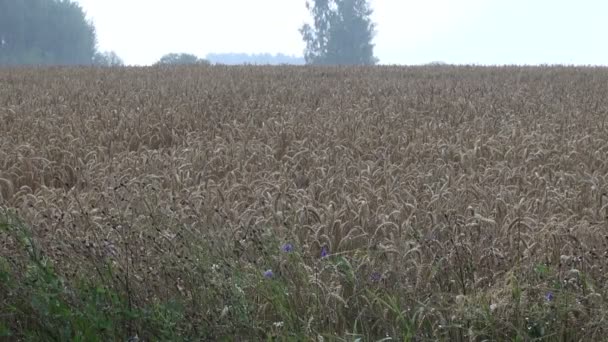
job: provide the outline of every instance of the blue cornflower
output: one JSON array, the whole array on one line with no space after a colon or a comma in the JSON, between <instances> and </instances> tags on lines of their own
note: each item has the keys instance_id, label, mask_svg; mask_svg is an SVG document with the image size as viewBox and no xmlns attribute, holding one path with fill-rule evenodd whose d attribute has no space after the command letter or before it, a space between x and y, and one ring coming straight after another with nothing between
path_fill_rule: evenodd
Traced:
<instances>
[{"instance_id":1,"label":"blue cornflower","mask_svg":"<svg viewBox=\"0 0 608 342\"><path fill-rule=\"evenodd\" d=\"M550 291L546 293L545 298L548 301L553 301L554 297L554 296L553 292Z\"/></svg>"},{"instance_id":2,"label":"blue cornflower","mask_svg":"<svg viewBox=\"0 0 608 342\"><path fill-rule=\"evenodd\" d=\"M380 281L382 277L381 273L377 272L373 272L370 276L371 281L376 282Z\"/></svg>"},{"instance_id":3,"label":"blue cornflower","mask_svg":"<svg viewBox=\"0 0 608 342\"><path fill-rule=\"evenodd\" d=\"M292 252L294 248L292 244L290 243L285 243L281 248L282 251L288 253Z\"/></svg>"},{"instance_id":4,"label":"blue cornflower","mask_svg":"<svg viewBox=\"0 0 608 342\"><path fill-rule=\"evenodd\" d=\"M269 270L266 270L263 274L264 277L269 279L272 278L273 278L274 274L272 270L271 269L267 269Z\"/></svg>"},{"instance_id":5,"label":"blue cornflower","mask_svg":"<svg viewBox=\"0 0 608 342\"><path fill-rule=\"evenodd\" d=\"M323 246L321 252L321 258L324 258L328 256L329 255L329 251L327 247L328 246Z\"/></svg>"}]
</instances>

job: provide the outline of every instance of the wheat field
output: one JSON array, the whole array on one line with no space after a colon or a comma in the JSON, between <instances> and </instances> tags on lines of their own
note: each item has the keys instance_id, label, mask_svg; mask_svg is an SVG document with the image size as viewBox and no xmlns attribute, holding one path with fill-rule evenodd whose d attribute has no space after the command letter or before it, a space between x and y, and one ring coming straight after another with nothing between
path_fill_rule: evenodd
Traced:
<instances>
[{"instance_id":1,"label":"wheat field","mask_svg":"<svg viewBox=\"0 0 608 342\"><path fill-rule=\"evenodd\" d=\"M346 68L208 66L204 67L94 69L90 68L0 69L0 207L7 223L0 237L0 330L17 339L74 338L85 329L101 339L180 340L210 340L421 341L442 340L595 341L605 339L608 253L608 69L567 67L476 67L458 66ZM57 312L51 308L56 301L70 310ZM89 289L96 289L95 301L90 301Z\"/></svg>"}]
</instances>

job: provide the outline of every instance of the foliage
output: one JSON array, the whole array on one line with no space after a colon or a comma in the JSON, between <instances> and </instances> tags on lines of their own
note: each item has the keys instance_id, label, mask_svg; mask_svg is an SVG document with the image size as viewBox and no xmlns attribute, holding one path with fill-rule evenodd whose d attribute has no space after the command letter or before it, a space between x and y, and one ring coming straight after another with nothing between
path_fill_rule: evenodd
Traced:
<instances>
[{"instance_id":1,"label":"foliage","mask_svg":"<svg viewBox=\"0 0 608 342\"><path fill-rule=\"evenodd\" d=\"M0 66L23 65L91 65L96 49L96 36L94 27L86 19L82 8L76 3L66 0L26 0L20 1L0 0Z\"/></svg>"},{"instance_id":2,"label":"foliage","mask_svg":"<svg viewBox=\"0 0 608 342\"><path fill-rule=\"evenodd\" d=\"M598 341L606 336L607 259L605 255L608 181L607 68L426 66L413 67L185 67L175 68L65 68L0 70L0 84L12 85L0 94L0 206L20 215L7 215L0 241L0 333L14 340L88 337L120 341L136 335L143 340L313 340L350 341L404 340L495 341Z\"/></svg>"},{"instance_id":3,"label":"foliage","mask_svg":"<svg viewBox=\"0 0 608 342\"><path fill-rule=\"evenodd\" d=\"M367 0L312 0L313 4L307 1L306 5L313 17L313 25L305 24L301 27L300 32L306 44L305 58L308 64L333 65L339 64L348 65L371 65L376 64L378 60L374 57L373 50L374 46L372 42L374 34L375 25L371 21L372 10Z\"/></svg>"},{"instance_id":4,"label":"foliage","mask_svg":"<svg viewBox=\"0 0 608 342\"><path fill-rule=\"evenodd\" d=\"M196 56L192 54L182 53L170 53L161 57L159 61L155 65L207 65L210 63L204 59L200 59Z\"/></svg>"},{"instance_id":5,"label":"foliage","mask_svg":"<svg viewBox=\"0 0 608 342\"><path fill-rule=\"evenodd\" d=\"M25 264L11 263L4 259L0 271L0 288L3 294L0 299L3 315L4 326L0 326L0 337L40 341L57 340L98 341L119 340L126 336L136 337L132 331L145 326L144 337L153 336L166 338L175 337L174 328L182 318L181 312L171 305L157 305L144 309L133 308L126 298L104 284L98 283L76 276L69 281L59 275L50 261L38 247L31 234L30 230L15 218L14 214L4 211L0 215L0 232L4 232L19 242L26 255ZM112 277L112 271L108 267L107 275Z\"/></svg>"},{"instance_id":6,"label":"foliage","mask_svg":"<svg viewBox=\"0 0 608 342\"><path fill-rule=\"evenodd\" d=\"M98 52L94 54L93 60L93 64L97 66L111 67L124 66L124 61L113 51L108 51L104 52Z\"/></svg>"}]
</instances>

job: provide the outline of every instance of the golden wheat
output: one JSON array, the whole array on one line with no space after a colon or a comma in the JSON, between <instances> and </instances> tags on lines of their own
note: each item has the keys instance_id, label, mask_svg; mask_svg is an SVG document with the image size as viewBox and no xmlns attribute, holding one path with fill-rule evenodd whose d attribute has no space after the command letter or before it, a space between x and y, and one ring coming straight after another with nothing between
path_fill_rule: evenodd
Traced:
<instances>
[{"instance_id":1,"label":"golden wheat","mask_svg":"<svg viewBox=\"0 0 608 342\"><path fill-rule=\"evenodd\" d=\"M400 318L364 293L363 289L378 287L412 305L421 301L419 316L442 327L458 320L471 322L470 302L481 301L491 304L492 314L507 320L521 310L510 302L514 284L528 283L519 306L532 305L552 285L533 278L539 264L556 270L558 279L579 296L579 307L570 316L571 324L590 328L580 336L593 340L603 333L601 307L607 294L608 192L608 128L605 124L608 111L608 70L597 68L556 68L386 67L370 68L218 67L166 68L0 70L0 206L17 209L21 218L33 228L36 240L64 275L105 276L93 266L108 260L116 267L116 287L129 277L136 303L177 295L194 300L201 285L188 275L203 266L191 253L212 241L216 254L241 263L245 268L260 269L266 257L261 251L269 238L296 243L302 251L305 274L294 274L285 263L280 271L299 281L291 296L310 335L323 331L347 332L357 320L378 318L372 326L386 332ZM231 315L227 301L207 312L192 312L218 324ZM343 261L337 266L320 263L318 256L324 246ZM16 254L14 242L4 241L0 255L8 257ZM260 298L259 317L270 317L272 311ZM322 303L323 312L312 312L305 308L311 303ZM368 283L372 271L381 275L381 282ZM219 272L208 278L209 283L221 282ZM494 338L502 339L510 333L505 327ZM447 327L444 337L460 338ZM241 293L254 296L246 286Z\"/></svg>"}]
</instances>

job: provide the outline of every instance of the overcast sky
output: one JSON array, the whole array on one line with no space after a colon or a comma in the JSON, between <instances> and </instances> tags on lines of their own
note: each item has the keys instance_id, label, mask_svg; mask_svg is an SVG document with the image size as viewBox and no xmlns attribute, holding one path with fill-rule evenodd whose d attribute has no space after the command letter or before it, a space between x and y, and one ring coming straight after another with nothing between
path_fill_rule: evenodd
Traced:
<instances>
[{"instance_id":1,"label":"overcast sky","mask_svg":"<svg viewBox=\"0 0 608 342\"><path fill-rule=\"evenodd\" d=\"M375 54L383 64L420 64L436 61L463 64L580 64L608 65L608 1L599 0L371 0L377 29ZM153 63L167 52L187 52L203 57L208 53L280 53L302 56L304 47L298 28L309 19L304 0L77 0L97 27L100 50L115 50L128 64L144 65Z\"/></svg>"}]
</instances>

